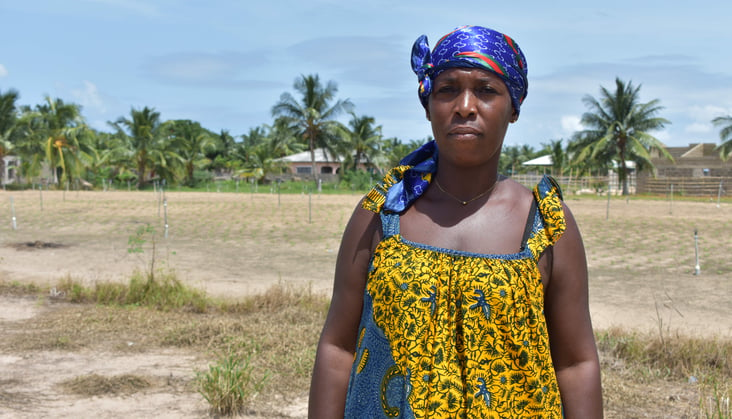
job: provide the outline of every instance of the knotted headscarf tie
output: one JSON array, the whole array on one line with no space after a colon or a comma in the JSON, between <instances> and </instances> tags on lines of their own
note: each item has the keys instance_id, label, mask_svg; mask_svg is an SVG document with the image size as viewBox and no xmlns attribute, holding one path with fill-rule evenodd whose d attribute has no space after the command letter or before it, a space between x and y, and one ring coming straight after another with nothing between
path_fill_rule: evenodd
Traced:
<instances>
[{"instance_id":1,"label":"knotted headscarf tie","mask_svg":"<svg viewBox=\"0 0 732 419\"><path fill-rule=\"evenodd\" d=\"M459 67L468 68L479 68L492 72L500 77L505 83L508 88L514 109L518 116L521 105L527 94L528 83L527 76L527 65L525 57L518 45L513 39L506 35L488 28L477 26L464 26L454 30L439 40L431 52L429 47L427 38L424 34L416 40L412 48L411 65L418 78L420 84L418 93L422 105L427 109L428 99L433 87L433 83L437 76L446 69Z\"/></svg>"}]
</instances>

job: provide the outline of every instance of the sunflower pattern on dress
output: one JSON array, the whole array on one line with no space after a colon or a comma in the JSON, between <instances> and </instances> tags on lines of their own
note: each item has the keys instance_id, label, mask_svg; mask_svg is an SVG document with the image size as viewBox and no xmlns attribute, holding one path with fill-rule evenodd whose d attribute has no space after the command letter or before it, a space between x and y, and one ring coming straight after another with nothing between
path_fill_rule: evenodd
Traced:
<instances>
[{"instance_id":1,"label":"sunflower pattern on dress","mask_svg":"<svg viewBox=\"0 0 732 419\"><path fill-rule=\"evenodd\" d=\"M529 218L529 233L520 252L506 255L488 255L444 249L408 241L399 234L399 214L386 211L380 212L384 234L373 255L367 281L357 349L348 389L345 418L558 418L562 416L560 395L550 353L548 333L544 313L544 294L537 261L544 250L558 240L565 228L565 223L559 188L551 178L545 177L534 189L536 209Z\"/></svg>"}]
</instances>

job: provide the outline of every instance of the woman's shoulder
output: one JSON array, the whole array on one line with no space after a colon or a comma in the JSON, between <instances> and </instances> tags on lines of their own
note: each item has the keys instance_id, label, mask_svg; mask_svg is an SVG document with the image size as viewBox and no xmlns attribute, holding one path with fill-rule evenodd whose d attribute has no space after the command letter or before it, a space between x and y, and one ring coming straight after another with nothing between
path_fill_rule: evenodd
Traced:
<instances>
[{"instance_id":1,"label":"woman's shoulder","mask_svg":"<svg viewBox=\"0 0 732 419\"><path fill-rule=\"evenodd\" d=\"M532 190L523 184L509 177L504 177L500 180L501 184L501 187L504 191L506 197L513 201L527 201L532 199L533 195Z\"/></svg>"}]
</instances>

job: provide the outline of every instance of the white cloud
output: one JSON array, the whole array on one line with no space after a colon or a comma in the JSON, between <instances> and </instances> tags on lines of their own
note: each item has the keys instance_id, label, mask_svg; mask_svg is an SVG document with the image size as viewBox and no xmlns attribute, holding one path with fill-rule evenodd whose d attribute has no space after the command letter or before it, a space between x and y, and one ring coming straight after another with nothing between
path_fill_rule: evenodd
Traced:
<instances>
[{"instance_id":1,"label":"white cloud","mask_svg":"<svg viewBox=\"0 0 732 419\"><path fill-rule=\"evenodd\" d=\"M726 108L718 106L710 105L704 106L692 106L688 111L690 116L696 121L704 122L708 122L715 118L719 116L723 116L732 114L732 108Z\"/></svg>"},{"instance_id":2,"label":"white cloud","mask_svg":"<svg viewBox=\"0 0 732 419\"><path fill-rule=\"evenodd\" d=\"M711 123L707 123L695 122L684 127L684 131L688 133L695 134L706 134L712 132L712 128Z\"/></svg>"},{"instance_id":3,"label":"white cloud","mask_svg":"<svg viewBox=\"0 0 732 419\"><path fill-rule=\"evenodd\" d=\"M669 132L670 131L665 130L661 131L652 133L653 136L660 141L665 144L669 143L672 138Z\"/></svg>"},{"instance_id":4,"label":"white cloud","mask_svg":"<svg viewBox=\"0 0 732 419\"><path fill-rule=\"evenodd\" d=\"M85 80L83 83L83 88L79 89L72 89L71 93L79 102L84 108L91 108L99 112L104 113L106 112L106 107L102 99L97 87L94 83Z\"/></svg>"},{"instance_id":5,"label":"white cloud","mask_svg":"<svg viewBox=\"0 0 732 419\"><path fill-rule=\"evenodd\" d=\"M581 123L580 124L581 119L579 116L573 115L565 115L561 117L561 124L562 130L566 135L570 135L577 131L584 129Z\"/></svg>"},{"instance_id":6,"label":"white cloud","mask_svg":"<svg viewBox=\"0 0 732 419\"><path fill-rule=\"evenodd\" d=\"M9 74L7 70L3 64L0 64L0 77L4 77L8 75Z\"/></svg>"}]
</instances>

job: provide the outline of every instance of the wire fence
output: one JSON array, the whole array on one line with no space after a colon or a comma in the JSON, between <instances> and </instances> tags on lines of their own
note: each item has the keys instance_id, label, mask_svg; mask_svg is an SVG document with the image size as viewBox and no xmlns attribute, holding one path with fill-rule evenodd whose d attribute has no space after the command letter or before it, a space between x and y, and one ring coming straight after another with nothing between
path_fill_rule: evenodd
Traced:
<instances>
[{"instance_id":1,"label":"wire fence","mask_svg":"<svg viewBox=\"0 0 732 419\"><path fill-rule=\"evenodd\" d=\"M653 177L645 175L637 176L631 174L628 178L628 190L630 194L667 195L671 193L680 196L703 197L715 198L722 197L732 197L732 177L728 176L680 177ZM615 173L608 176L584 176L580 177L564 176L554 176L565 194L607 194L608 190L611 194L616 195L622 194L622 185ZM536 185L543 175L538 174L513 175L513 179L529 187Z\"/></svg>"}]
</instances>

